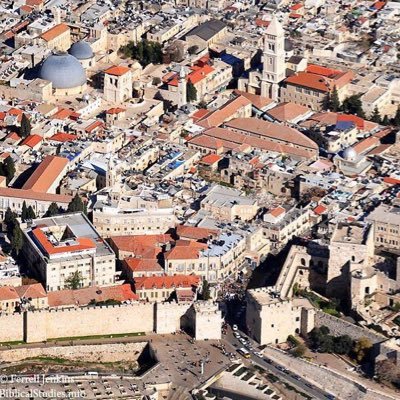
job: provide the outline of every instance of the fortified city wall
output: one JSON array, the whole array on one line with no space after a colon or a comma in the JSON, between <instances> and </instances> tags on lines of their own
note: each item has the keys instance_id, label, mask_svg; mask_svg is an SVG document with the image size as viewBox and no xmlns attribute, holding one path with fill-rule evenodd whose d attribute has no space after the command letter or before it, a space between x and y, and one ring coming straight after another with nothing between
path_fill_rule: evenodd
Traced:
<instances>
[{"instance_id":1,"label":"fortified city wall","mask_svg":"<svg viewBox=\"0 0 400 400\"><path fill-rule=\"evenodd\" d=\"M317 309L315 319L315 326L317 327L326 326L330 329L330 333L335 336L344 335L350 336L353 340L357 340L361 338L367 338L374 344L376 344L387 340L387 338L383 336L346 321L335 317L325 313Z\"/></svg>"},{"instance_id":2,"label":"fortified city wall","mask_svg":"<svg viewBox=\"0 0 400 400\"><path fill-rule=\"evenodd\" d=\"M27 311L23 313L5 314L0 315L0 343L16 341L25 341L29 343L45 341L51 339L132 333L148 333L154 331L158 333L173 333L180 329L183 317L190 307L190 303L185 304L140 303L122 305L95 307L84 307L55 310L47 310Z\"/></svg>"}]
</instances>

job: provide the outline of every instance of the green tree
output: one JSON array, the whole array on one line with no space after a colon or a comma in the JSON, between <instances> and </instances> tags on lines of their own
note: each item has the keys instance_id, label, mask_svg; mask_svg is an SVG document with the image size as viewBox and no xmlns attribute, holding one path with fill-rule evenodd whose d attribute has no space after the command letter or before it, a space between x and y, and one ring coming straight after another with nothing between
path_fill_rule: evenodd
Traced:
<instances>
[{"instance_id":1,"label":"green tree","mask_svg":"<svg viewBox=\"0 0 400 400\"><path fill-rule=\"evenodd\" d=\"M27 209L26 203L24 200L23 202L21 214L21 218L24 223L27 219L28 207Z\"/></svg>"},{"instance_id":2,"label":"green tree","mask_svg":"<svg viewBox=\"0 0 400 400\"><path fill-rule=\"evenodd\" d=\"M189 55L193 55L197 53L199 49L200 48L196 45L192 45L194 46L190 46L188 49L188 51Z\"/></svg>"},{"instance_id":3,"label":"green tree","mask_svg":"<svg viewBox=\"0 0 400 400\"><path fill-rule=\"evenodd\" d=\"M22 115L20 129L20 135L23 139L31 134L31 125L30 121L27 116L23 113Z\"/></svg>"},{"instance_id":4,"label":"green tree","mask_svg":"<svg viewBox=\"0 0 400 400\"><path fill-rule=\"evenodd\" d=\"M3 167L3 172L5 177L6 175L6 179L7 185L13 179L16 171L15 164L12 158L13 157L8 156L4 162Z\"/></svg>"},{"instance_id":5,"label":"green tree","mask_svg":"<svg viewBox=\"0 0 400 400\"><path fill-rule=\"evenodd\" d=\"M14 227L18 224L17 217L16 213L14 212L8 207L5 213L4 222L4 223L6 226L7 232L7 236L9 239L11 241L13 233Z\"/></svg>"},{"instance_id":6,"label":"green tree","mask_svg":"<svg viewBox=\"0 0 400 400\"><path fill-rule=\"evenodd\" d=\"M187 82L187 101L189 102L196 101L197 99L197 90L191 81L190 78Z\"/></svg>"},{"instance_id":7,"label":"green tree","mask_svg":"<svg viewBox=\"0 0 400 400\"><path fill-rule=\"evenodd\" d=\"M392 120L393 125L397 126L398 128L400 125L400 104L397 109L396 113L393 119Z\"/></svg>"},{"instance_id":8,"label":"green tree","mask_svg":"<svg viewBox=\"0 0 400 400\"><path fill-rule=\"evenodd\" d=\"M295 348L291 350L291 354L295 357L303 357L305 355L306 349L305 345L301 343L295 347Z\"/></svg>"},{"instance_id":9,"label":"green tree","mask_svg":"<svg viewBox=\"0 0 400 400\"><path fill-rule=\"evenodd\" d=\"M69 275L65 280L64 287L65 285L65 288L73 290L79 289L83 284L83 277L80 271L77 270Z\"/></svg>"},{"instance_id":10,"label":"green tree","mask_svg":"<svg viewBox=\"0 0 400 400\"><path fill-rule=\"evenodd\" d=\"M136 44L131 41L126 45L121 47L119 51L125 57L135 59L144 67L152 63L155 64L161 64L163 56L161 43L159 43L146 40L142 40L142 41Z\"/></svg>"},{"instance_id":11,"label":"green tree","mask_svg":"<svg viewBox=\"0 0 400 400\"><path fill-rule=\"evenodd\" d=\"M86 206L79 195L77 193L68 205L67 211L70 212L82 212L86 213Z\"/></svg>"},{"instance_id":12,"label":"green tree","mask_svg":"<svg viewBox=\"0 0 400 400\"><path fill-rule=\"evenodd\" d=\"M27 210L27 220L31 220L36 219L36 215L32 207L33 206L29 206Z\"/></svg>"},{"instance_id":13,"label":"green tree","mask_svg":"<svg viewBox=\"0 0 400 400\"><path fill-rule=\"evenodd\" d=\"M376 106L370 118L371 121L380 124L382 121L381 115L380 115L378 107Z\"/></svg>"},{"instance_id":14,"label":"green tree","mask_svg":"<svg viewBox=\"0 0 400 400\"><path fill-rule=\"evenodd\" d=\"M333 89L328 95L327 108L328 109L331 111L335 112L339 111L341 106L338 93L337 88L335 85Z\"/></svg>"},{"instance_id":15,"label":"green tree","mask_svg":"<svg viewBox=\"0 0 400 400\"><path fill-rule=\"evenodd\" d=\"M21 249L22 249L23 243L23 234L18 223L14 226L12 233L12 236L10 240L11 244L11 247L15 255L18 256Z\"/></svg>"},{"instance_id":16,"label":"green tree","mask_svg":"<svg viewBox=\"0 0 400 400\"><path fill-rule=\"evenodd\" d=\"M362 363L368 356L371 350L372 346L372 345L371 341L367 338L363 337L356 341L353 347L353 351L354 357L357 361L357 362Z\"/></svg>"},{"instance_id":17,"label":"green tree","mask_svg":"<svg viewBox=\"0 0 400 400\"><path fill-rule=\"evenodd\" d=\"M334 338L330 335L325 335L320 338L320 342L319 351L323 353L333 353L334 351Z\"/></svg>"},{"instance_id":18,"label":"green tree","mask_svg":"<svg viewBox=\"0 0 400 400\"><path fill-rule=\"evenodd\" d=\"M334 340L334 352L338 354L349 354L352 350L354 343L352 339L347 335L341 335L343 336L336 337Z\"/></svg>"},{"instance_id":19,"label":"green tree","mask_svg":"<svg viewBox=\"0 0 400 400\"><path fill-rule=\"evenodd\" d=\"M60 214L60 209L57 204L58 203L52 202L46 212L44 216L45 217L50 217L55 216L59 214Z\"/></svg>"},{"instance_id":20,"label":"green tree","mask_svg":"<svg viewBox=\"0 0 400 400\"><path fill-rule=\"evenodd\" d=\"M343 101L342 108L343 111L348 114L353 114L358 116L361 118L365 118L365 114L363 110L362 105L361 98L360 100L361 95L353 95L349 97L348 97Z\"/></svg>"},{"instance_id":21,"label":"green tree","mask_svg":"<svg viewBox=\"0 0 400 400\"><path fill-rule=\"evenodd\" d=\"M384 115L384 116L381 123L383 124L381 125L386 125L384 126L390 125L390 120L388 116L389 115Z\"/></svg>"},{"instance_id":22,"label":"green tree","mask_svg":"<svg viewBox=\"0 0 400 400\"><path fill-rule=\"evenodd\" d=\"M208 281L207 280L203 280L202 291L202 296L201 296L203 300L209 300L211 298L210 291L210 286Z\"/></svg>"}]
</instances>

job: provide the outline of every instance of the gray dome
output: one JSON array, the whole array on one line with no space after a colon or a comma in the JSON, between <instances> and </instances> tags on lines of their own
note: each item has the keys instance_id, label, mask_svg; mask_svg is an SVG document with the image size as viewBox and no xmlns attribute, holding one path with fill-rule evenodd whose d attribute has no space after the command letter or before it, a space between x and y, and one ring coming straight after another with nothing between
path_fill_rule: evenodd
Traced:
<instances>
[{"instance_id":1,"label":"gray dome","mask_svg":"<svg viewBox=\"0 0 400 400\"><path fill-rule=\"evenodd\" d=\"M66 53L58 53L51 55L45 60L40 69L39 76L42 79L47 80L52 82L54 88L59 89L66 89L80 86L86 83L86 75L84 70L79 61L74 57Z\"/></svg>"},{"instance_id":2,"label":"gray dome","mask_svg":"<svg viewBox=\"0 0 400 400\"><path fill-rule=\"evenodd\" d=\"M343 159L344 159L348 161L355 161L357 158L357 153L352 147L348 147L343 153Z\"/></svg>"},{"instance_id":3,"label":"gray dome","mask_svg":"<svg viewBox=\"0 0 400 400\"><path fill-rule=\"evenodd\" d=\"M79 41L72 44L72 45L68 51L70 54L79 60L83 60L90 59L93 57L93 51L91 47L87 42L83 41Z\"/></svg>"}]
</instances>

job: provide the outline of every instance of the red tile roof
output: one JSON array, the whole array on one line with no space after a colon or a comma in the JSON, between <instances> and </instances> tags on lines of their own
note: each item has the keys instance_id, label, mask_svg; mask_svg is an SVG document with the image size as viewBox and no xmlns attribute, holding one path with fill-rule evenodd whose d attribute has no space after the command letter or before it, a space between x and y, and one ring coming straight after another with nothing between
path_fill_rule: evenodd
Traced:
<instances>
[{"instance_id":1,"label":"red tile roof","mask_svg":"<svg viewBox=\"0 0 400 400\"><path fill-rule=\"evenodd\" d=\"M232 99L231 99L217 110L212 112L206 116L198 122L196 124L205 128L216 127L220 125L224 122L233 118L239 110L243 109L243 107L249 106L251 103L246 97L239 95Z\"/></svg>"},{"instance_id":2,"label":"red tile roof","mask_svg":"<svg viewBox=\"0 0 400 400\"><path fill-rule=\"evenodd\" d=\"M18 300L20 299L19 296L14 287L10 286L2 286L4 287L0 287L0 301L13 300Z\"/></svg>"},{"instance_id":3,"label":"red tile roof","mask_svg":"<svg viewBox=\"0 0 400 400\"><path fill-rule=\"evenodd\" d=\"M318 145L312 140L297 130L296 129L281 125L255 118L237 118L226 123L225 124L226 127L243 131L255 134L265 138L269 138L274 141L284 142L283 144L297 145L303 147L311 149L318 149Z\"/></svg>"},{"instance_id":4,"label":"red tile roof","mask_svg":"<svg viewBox=\"0 0 400 400\"><path fill-rule=\"evenodd\" d=\"M68 289L57 291L48 292L48 302L50 307L59 307L73 305L79 305L83 306L89 304L93 299L97 302L109 300L125 301L129 300L134 301L138 301L138 296L133 292L130 284L125 284L121 285L104 287L100 287L96 286L74 290L68 290Z\"/></svg>"},{"instance_id":5,"label":"red tile roof","mask_svg":"<svg viewBox=\"0 0 400 400\"><path fill-rule=\"evenodd\" d=\"M135 287L136 291L156 288L159 289L166 288L168 289L181 287L188 288L199 285L201 280L200 276L192 275L173 275L175 276L147 277L139 277L135 278Z\"/></svg>"},{"instance_id":6,"label":"red tile roof","mask_svg":"<svg viewBox=\"0 0 400 400\"><path fill-rule=\"evenodd\" d=\"M259 138L250 136L221 128L210 128L201 135L199 135L189 141L190 144L208 149L212 151L216 151L222 149L225 151L232 149L237 149L256 148L303 158L310 158L311 155L309 150L295 147L290 144L284 144L278 143L267 138ZM316 152L315 148L312 152Z\"/></svg>"},{"instance_id":7,"label":"red tile roof","mask_svg":"<svg viewBox=\"0 0 400 400\"><path fill-rule=\"evenodd\" d=\"M383 181L388 184L392 185L396 185L400 184L400 179L398 179L391 177L384 177Z\"/></svg>"},{"instance_id":8,"label":"red tile roof","mask_svg":"<svg viewBox=\"0 0 400 400\"><path fill-rule=\"evenodd\" d=\"M62 132L58 132L49 138L49 140L53 141L62 142L68 142L73 141L77 139L77 136L75 135Z\"/></svg>"},{"instance_id":9,"label":"red tile roof","mask_svg":"<svg viewBox=\"0 0 400 400\"><path fill-rule=\"evenodd\" d=\"M130 270L134 273L145 272L163 273L164 271L160 264L158 263L156 259L146 259L131 257L124 259L124 265Z\"/></svg>"},{"instance_id":10,"label":"red tile roof","mask_svg":"<svg viewBox=\"0 0 400 400\"><path fill-rule=\"evenodd\" d=\"M178 225L176 228L177 235L181 238L199 240L207 239L210 237L214 237L218 235L219 234L219 230L206 228L189 226L183 225Z\"/></svg>"},{"instance_id":11,"label":"red tile roof","mask_svg":"<svg viewBox=\"0 0 400 400\"><path fill-rule=\"evenodd\" d=\"M327 210L328 209L324 206L320 204L320 206L319 204L316 208L315 207L313 211L318 215L320 215L326 212Z\"/></svg>"},{"instance_id":12,"label":"red tile roof","mask_svg":"<svg viewBox=\"0 0 400 400\"><path fill-rule=\"evenodd\" d=\"M192 116L192 118L194 121L195 122L202 119L211 113L212 112L206 109L198 109Z\"/></svg>"},{"instance_id":13,"label":"red tile roof","mask_svg":"<svg viewBox=\"0 0 400 400\"><path fill-rule=\"evenodd\" d=\"M16 132L12 132L10 133L6 136L5 140L10 139L17 142L21 140L21 138Z\"/></svg>"},{"instance_id":14,"label":"red tile roof","mask_svg":"<svg viewBox=\"0 0 400 400\"><path fill-rule=\"evenodd\" d=\"M112 115L114 114L118 114L126 111L126 109L119 107L114 107L116 108L111 108L106 111L106 114Z\"/></svg>"},{"instance_id":15,"label":"red tile roof","mask_svg":"<svg viewBox=\"0 0 400 400\"><path fill-rule=\"evenodd\" d=\"M378 1L373 4L373 8L377 10L381 10L386 4L386 2L384 1Z\"/></svg>"},{"instance_id":16,"label":"red tile roof","mask_svg":"<svg viewBox=\"0 0 400 400\"><path fill-rule=\"evenodd\" d=\"M44 0L26 0L26 2L25 3L30 6L35 6L43 4Z\"/></svg>"},{"instance_id":17,"label":"red tile roof","mask_svg":"<svg viewBox=\"0 0 400 400\"><path fill-rule=\"evenodd\" d=\"M261 27L268 27L271 21L269 20L265 20L260 18L256 18L255 21L256 22L256 26Z\"/></svg>"},{"instance_id":18,"label":"red tile roof","mask_svg":"<svg viewBox=\"0 0 400 400\"><path fill-rule=\"evenodd\" d=\"M41 298L46 298L47 294L45 290L42 285L43 284L37 283L35 284L31 284L15 287L15 289L21 299L24 298L30 298L34 299Z\"/></svg>"},{"instance_id":19,"label":"red tile roof","mask_svg":"<svg viewBox=\"0 0 400 400\"><path fill-rule=\"evenodd\" d=\"M41 37L44 40L48 42L54 39L64 33L70 30L70 29L67 24L63 23L62 23L53 27L42 34Z\"/></svg>"},{"instance_id":20,"label":"red tile roof","mask_svg":"<svg viewBox=\"0 0 400 400\"><path fill-rule=\"evenodd\" d=\"M16 189L17 188L0 187L0 197L10 198L14 198L27 199L39 201L54 202L64 204L68 204L72 200L72 196L58 194L44 193L36 192L32 190Z\"/></svg>"},{"instance_id":21,"label":"red tile roof","mask_svg":"<svg viewBox=\"0 0 400 400\"><path fill-rule=\"evenodd\" d=\"M309 88L326 93L332 90L335 86L340 88L349 83L353 76L352 72L346 72L332 69L316 65L310 64L307 68L305 72L300 72L290 77L286 78L286 83Z\"/></svg>"},{"instance_id":22,"label":"red tile roof","mask_svg":"<svg viewBox=\"0 0 400 400\"><path fill-rule=\"evenodd\" d=\"M172 236L168 234L160 234L156 235L142 235L120 236L111 236L110 241L111 245L119 251L131 252L134 256L139 257L150 259L156 258L157 256L162 250L161 246L173 242Z\"/></svg>"},{"instance_id":23,"label":"red tile roof","mask_svg":"<svg viewBox=\"0 0 400 400\"><path fill-rule=\"evenodd\" d=\"M285 82L291 84L308 88L311 88L323 92L329 92L333 87L331 89L329 82L323 77L305 72L299 72L299 73L290 77L286 78Z\"/></svg>"},{"instance_id":24,"label":"red tile roof","mask_svg":"<svg viewBox=\"0 0 400 400\"><path fill-rule=\"evenodd\" d=\"M307 107L293 103L288 102L286 103L281 103L275 107L267 111L268 114L274 118L279 121L290 121L301 116L305 115L311 111Z\"/></svg>"},{"instance_id":25,"label":"red tile roof","mask_svg":"<svg viewBox=\"0 0 400 400\"><path fill-rule=\"evenodd\" d=\"M357 154L360 154L372 149L373 148L377 147L380 143L380 139L372 136L358 142L357 144L353 145L353 149L355 150Z\"/></svg>"},{"instance_id":26,"label":"red tile roof","mask_svg":"<svg viewBox=\"0 0 400 400\"><path fill-rule=\"evenodd\" d=\"M355 115L349 114L338 114L337 117L337 121L347 121L352 122L356 125L358 129L363 129L364 127L364 119Z\"/></svg>"},{"instance_id":27,"label":"red tile roof","mask_svg":"<svg viewBox=\"0 0 400 400\"><path fill-rule=\"evenodd\" d=\"M25 145L29 147L33 148L43 140L43 139L41 136L34 134L26 137L20 145L21 146Z\"/></svg>"},{"instance_id":28,"label":"red tile roof","mask_svg":"<svg viewBox=\"0 0 400 400\"><path fill-rule=\"evenodd\" d=\"M96 244L92 239L83 237L76 237L75 240L78 244L72 244L67 245L62 242L58 245L53 245L50 241L47 236L44 232L42 228L38 227L31 230L33 234L40 244L42 248L48 255L65 253L70 252L78 252L84 250L92 249L96 248Z\"/></svg>"},{"instance_id":29,"label":"red tile roof","mask_svg":"<svg viewBox=\"0 0 400 400\"><path fill-rule=\"evenodd\" d=\"M213 67L207 64L203 64L201 65L193 65L191 68L190 66L191 72L187 75L186 80L191 82L194 85L202 80L214 71ZM167 84L171 86L178 86L178 74L175 74L171 79L167 81Z\"/></svg>"},{"instance_id":30,"label":"red tile roof","mask_svg":"<svg viewBox=\"0 0 400 400\"><path fill-rule=\"evenodd\" d=\"M246 98L251 102L253 106L259 109L262 109L272 103L273 103L273 100L267 97L262 96L238 90L234 90L235 93L245 97Z\"/></svg>"},{"instance_id":31,"label":"red tile roof","mask_svg":"<svg viewBox=\"0 0 400 400\"><path fill-rule=\"evenodd\" d=\"M296 11L304 7L304 5L300 3L297 3L290 7L291 10Z\"/></svg>"},{"instance_id":32,"label":"red tile roof","mask_svg":"<svg viewBox=\"0 0 400 400\"><path fill-rule=\"evenodd\" d=\"M165 253L165 260L173 260L198 259L200 255L200 251L208 248L207 244L191 241L177 241L176 246L169 251Z\"/></svg>"},{"instance_id":33,"label":"red tile roof","mask_svg":"<svg viewBox=\"0 0 400 400\"><path fill-rule=\"evenodd\" d=\"M104 73L115 76L121 76L125 74L131 70L127 67L125 66L112 66L104 71Z\"/></svg>"},{"instance_id":34,"label":"red tile roof","mask_svg":"<svg viewBox=\"0 0 400 400\"><path fill-rule=\"evenodd\" d=\"M222 159L222 157L216 154L210 154L202 158L200 162L203 164L212 165L218 162Z\"/></svg>"},{"instance_id":35,"label":"red tile roof","mask_svg":"<svg viewBox=\"0 0 400 400\"><path fill-rule=\"evenodd\" d=\"M285 213L286 212L285 208L279 206L275 208L271 210L270 210L268 214L269 214L276 218Z\"/></svg>"},{"instance_id":36,"label":"red tile roof","mask_svg":"<svg viewBox=\"0 0 400 400\"><path fill-rule=\"evenodd\" d=\"M32 190L36 192L41 192L46 194L55 181L65 169L69 162L67 158L56 156L47 156L38 166L30 177L25 183L21 189L28 190Z\"/></svg>"},{"instance_id":37,"label":"red tile roof","mask_svg":"<svg viewBox=\"0 0 400 400\"><path fill-rule=\"evenodd\" d=\"M52 116L52 119L56 119L63 120L71 117L75 112L76 111L69 109L65 109L63 108L59 110Z\"/></svg>"}]
</instances>

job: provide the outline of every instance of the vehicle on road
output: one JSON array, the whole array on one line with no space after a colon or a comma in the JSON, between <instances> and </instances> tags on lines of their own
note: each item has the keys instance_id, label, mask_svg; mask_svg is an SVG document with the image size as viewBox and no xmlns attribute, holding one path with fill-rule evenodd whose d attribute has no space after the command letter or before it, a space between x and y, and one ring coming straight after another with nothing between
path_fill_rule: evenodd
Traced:
<instances>
[{"instance_id":1,"label":"vehicle on road","mask_svg":"<svg viewBox=\"0 0 400 400\"><path fill-rule=\"evenodd\" d=\"M272 364L272 360L268 358L264 358L264 361L270 364Z\"/></svg>"},{"instance_id":2,"label":"vehicle on road","mask_svg":"<svg viewBox=\"0 0 400 400\"><path fill-rule=\"evenodd\" d=\"M233 334L235 338L240 339L241 337L239 333L238 332L234 332Z\"/></svg>"},{"instance_id":3,"label":"vehicle on road","mask_svg":"<svg viewBox=\"0 0 400 400\"><path fill-rule=\"evenodd\" d=\"M238 348L238 353L242 355L243 357L248 359L249 357L250 359L251 354L244 348L240 348L239 350Z\"/></svg>"},{"instance_id":4,"label":"vehicle on road","mask_svg":"<svg viewBox=\"0 0 400 400\"><path fill-rule=\"evenodd\" d=\"M260 358L263 358L263 356L262 352L259 352L255 350L254 349L253 354Z\"/></svg>"},{"instance_id":5,"label":"vehicle on road","mask_svg":"<svg viewBox=\"0 0 400 400\"><path fill-rule=\"evenodd\" d=\"M279 371L287 373L288 371L285 367L278 365L276 367Z\"/></svg>"}]
</instances>

